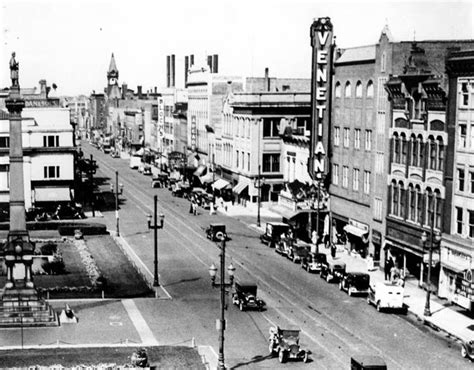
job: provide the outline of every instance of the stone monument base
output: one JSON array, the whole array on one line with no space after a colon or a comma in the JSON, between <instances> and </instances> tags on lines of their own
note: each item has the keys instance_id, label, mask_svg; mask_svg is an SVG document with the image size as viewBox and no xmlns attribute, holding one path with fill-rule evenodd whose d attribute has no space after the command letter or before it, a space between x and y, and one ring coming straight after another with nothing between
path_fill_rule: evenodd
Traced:
<instances>
[{"instance_id":1,"label":"stone monument base","mask_svg":"<svg viewBox=\"0 0 474 370\"><path fill-rule=\"evenodd\" d=\"M13 288L5 289L0 300L0 328L5 327L32 327L55 326L59 326L58 318L56 313L48 303L39 297L37 291L33 288L20 287L16 286Z\"/></svg>"}]
</instances>

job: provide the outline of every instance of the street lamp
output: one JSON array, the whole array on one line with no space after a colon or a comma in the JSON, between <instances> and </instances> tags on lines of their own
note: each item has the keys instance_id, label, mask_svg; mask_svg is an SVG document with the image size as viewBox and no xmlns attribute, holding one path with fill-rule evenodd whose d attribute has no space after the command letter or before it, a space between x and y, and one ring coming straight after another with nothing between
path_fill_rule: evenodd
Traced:
<instances>
[{"instance_id":1,"label":"street lamp","mask_svg":"<svg viewBox=\"0 0 474 370\"><path fill-rule=\"evenodd\" d=\"M265 182L265 178L261 178L261 167L262 166L258 165L258 174L257 179L255 179L254 185L258 190L258 195L257 202L258 200L257 215L257 227L261 226L260 218L261 198L261 188Z\"/></svg>"},{"instance_id":2,"label":"street lamp","mask_svg":"<svg viewBox=\"0 0 474 370\"><path fill-rule=\"evenodd\" d=\"M117 236L120 236L119 219L119 198L118 196L123 194L123 184L119 184L118 181L118 171L115 172L116 177L115 194L115 204L116 224L116 232ZM110 190L113 194L114 190L114 185L112 182L110 185Z\"/></svg>"},{"instance_id":3,"label":"street lamp","mask_svg":"<svg viewBox=\"0 0 474 370\"><path fill-rule=\"evenodd\" d=\"M221 238L221 242L220 265L220 282L218 283L215 282L217 272L217 268L213 263L209 269L209 275L210 273L212 287L220 287L221 299L221 319L216 321L216 327L219 332L219 344L218 365L217 369L225 369L224 354L224 341L225 319L225 308L226 310L225 300L226 288L232 287L233 283L235 268L231 263L228 267L228 273L230 281L227 284L225 281L225 274L224 270L225 262L225 245L226 241L225 236Z\"/></svg>"},{"instance_id":4,"label":"street lamp","mask_svg":"<svg viewBox=\"0 0 474 370\"><path fill-rule=\"evenodd\" d=\"M152 226L152 214L147 214L148 228L154 230L154 278L153 287L159 287L158 264L158 237L157 233L158 229L163 228L164 224L164 214L157 214L157 206L158 198L156 194L154 197L154 222ZM159 225L158 222L158 217L159 219Z\"/></svg>"},{"instance_id":5,"label":"street lamp","mask_svg":"<svg viewBox=\"0 0 474 370\"><path fill-rule=\"evenodd\" d=\"M427 284L427 290L425 306L424 311L424 316L431 316L430 305L431 283L431 277L432 259L433 247L435 243L438 244L441 240L441 235L439 231L434 231L433 221L431 225L430 239L429 256L428 261ZM423 250L425 247L425 245L428 239L428 235L427 235L426 231L423 231L421 238L423 245Z\"/></svg>"}]
</instances>

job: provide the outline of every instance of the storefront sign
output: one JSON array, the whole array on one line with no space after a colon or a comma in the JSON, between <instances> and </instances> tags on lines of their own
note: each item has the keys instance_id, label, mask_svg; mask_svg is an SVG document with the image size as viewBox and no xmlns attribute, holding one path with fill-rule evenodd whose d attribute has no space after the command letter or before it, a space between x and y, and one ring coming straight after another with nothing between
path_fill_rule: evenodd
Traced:
<instances>
[{"instance_id":1,"label":"storefront sign","mask_svg":"<svg viewBox=\"0 0 474 370\"><path fill-rule=\"evenodd\" d=\"M164 111L164 102L163 98L158 98L158 136L159 138L163 138L164 134L164 116L165 112Z\"/></svg>"},{"instance_id":2,"label":"storefront sign","mask_svg":"<svg viewBox=\"0 0 474 370\"><path fill-rule=\"evenodd\" d=\"M196 116L191 116L191 150L194 151L196 150L197 132L196 131Z\"/></svg>"},{"instance_id":3,"label":"storefront sign","mask_svg":"<svg viewBox=\"0 0 474 370\"><path fill-rule=\"evenodd\" d=\"M372 230L372 243L374 244L378 244L380 245L382 241L382 237L380 232L375 230Z\"/></svg>"},{"instance_id":4,"label":"storefront sign","mask_svg":"<svg viewBox=\"0 0 474 370\"><path fill-rule=\"evenodd\" d=\"M330 99L332 68L332 49L333 27L329 17L325 17L316 19L311 26L311 45L313 49L312 60L312 75L311 112L312 116L310 140L310 159L308 162L308 173L313 180L321 178L321 174L324 174L328 172L326 161L326 150L328 146L328 137L330 117L330 106L328 103Z\"/></svg>"},{"instance_id":5,"label":"storefront sign","mask_svg":"<svg viewBox=\"0 0 474 370\"><path fill-rule=\"evenodd\" d=\"M358 228L367 232L369 232L369 227L368 225L357 221L350 218L348 223L353 226Z\"/></svg>"}]
</instances>

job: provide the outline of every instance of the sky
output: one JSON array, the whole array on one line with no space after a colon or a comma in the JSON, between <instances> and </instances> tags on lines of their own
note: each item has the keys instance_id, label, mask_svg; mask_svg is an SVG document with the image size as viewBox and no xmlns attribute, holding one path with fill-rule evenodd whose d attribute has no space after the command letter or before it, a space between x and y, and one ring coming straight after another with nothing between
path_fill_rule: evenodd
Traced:
<instances>
[{"instance_id":1,"label":"sky","mask_svg":"<svg viewBox=\"0 0 474 370\"><path fill-rule=\"evenodd\" d=\"M166 82L166 55L176 54L176 77L178 87L182 86L184 71L184 55L195 54L195 61L204 61L205 55L219 54L219 73L236 76L263 76L265 67L269 67L270 77L291 78L310 78L311 66L310 26L315 18L330 16L339 48L376 44L383 28L387 23L395 41L461 39L474 39L474 1L392 1L252 0L175 0L169 1L147 0L0 0L0 24L2 28L0 62L0 88L10 86L8 63L12 52L16 51L16 59L20 64L20 87L36 87L40 79L46 79L49 85L56 83L59 95L89 95L93 91L102 92L107 82L106 75L113 52L119 72L119 84L126 83L132 89L141 84L144 91L155 87L162 88Z\"/></svg>"}]
</instances>

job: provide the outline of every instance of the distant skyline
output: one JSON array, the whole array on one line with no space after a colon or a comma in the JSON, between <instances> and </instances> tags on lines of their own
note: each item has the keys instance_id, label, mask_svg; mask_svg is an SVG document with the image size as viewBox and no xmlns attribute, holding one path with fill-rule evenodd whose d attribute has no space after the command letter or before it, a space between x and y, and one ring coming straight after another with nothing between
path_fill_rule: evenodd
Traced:
<instances>
[{"instance_id":1,"label":"distant skyline","mask_svg":"<svg viewBox=\"0 0 474 370\"><path fill-rule=\"evenodd\" d=\"M237 76L263 76L265 67L269 68L271 77L310 78L311 64L311 52L309 30L314 18L331 16L338 47L343 48L376 44L386 23L396 41L461 39L474 39L474 1L380 1L354 2L310 0L243 0L236 2L221 0L176 0L172 2L137 0L132 1L114 0L38 0L34 1L12 0L0 0L0 23L2 27L2 52L0 56L0 88L10 86L8 62L14 50L20 65L20 85L25 88L38 86L39 79L46 79L49 85L57 83L59 95L89 95L92 91L101 92L106 85L106 75L113 52L119 72L119 84L125 83L135 91L138 84L145 90L164 87L166 82L166 55L175 54L177 86L182 85L184 72L183 61L185 55L194 54L197 61L209 54L219 54L219 73Z\"/></svg>"}]
</instances>

